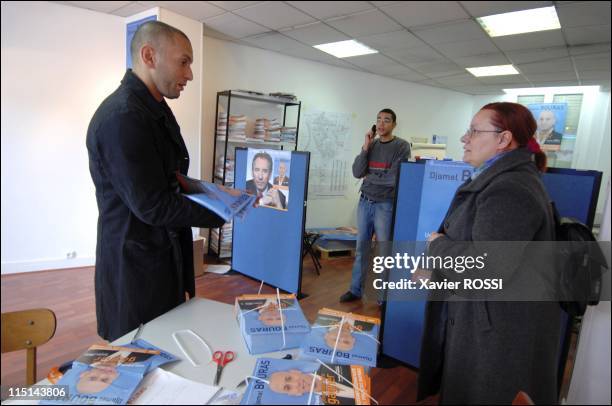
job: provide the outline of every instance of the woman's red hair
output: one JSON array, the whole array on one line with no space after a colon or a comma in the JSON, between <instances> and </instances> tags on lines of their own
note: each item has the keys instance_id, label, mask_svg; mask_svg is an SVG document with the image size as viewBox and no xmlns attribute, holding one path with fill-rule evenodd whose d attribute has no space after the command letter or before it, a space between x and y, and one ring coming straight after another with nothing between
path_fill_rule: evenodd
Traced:
<instances>
[{"instance_id":1,"label":"woman's red hair","mask_svg":"<svg viewBox=\"0 0 612 406\"><path fill-rule=\"evenodd\" d=\"M540 171L544 172L546 170L547 158L545 154L539 147L534 137L537 128L537 124L531 112L524 106L520 104L508 102L496 102L485 105L481 110L489 110L495 113L492 118L492 123L501 130L507 130L511 132L514 139L520 147L527 147L534 155L536 165Z\"/></svg>"}]
</instances>

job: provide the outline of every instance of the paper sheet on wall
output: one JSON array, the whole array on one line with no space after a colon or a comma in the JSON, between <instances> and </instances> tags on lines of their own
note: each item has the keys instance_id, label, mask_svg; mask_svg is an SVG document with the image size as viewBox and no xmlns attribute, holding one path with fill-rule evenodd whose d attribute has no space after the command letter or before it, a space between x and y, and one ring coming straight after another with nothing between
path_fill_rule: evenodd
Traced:
<instances>
[{"instance_id":1,"label":"paper sheet on wall","mask_svg":"<svg viewBox=\"0 0 612 406\"><path fill-rule=\"evenodd\" d=\"M344 113L313 110L304 113L300 128L299 145L299 150L311 151L309 176L308 199L320 199L341 197L345 196L349 179L351 179L350 166L347 149L351 130L351 122L352 118L350 113Z\"/></svg>"},{"instance_id":2,"label":"paper sheet on wall","mask_svg":"<svg viewBox=\"0 0 612 406\"><path fill-rule=\"evenodd\" d=\"M186 379L157 367L156 369L147 374L127 404L136 405L165 404L166 405L201 405L209 403L221 388L208 385Z\"/></svg>"}]
</instances>

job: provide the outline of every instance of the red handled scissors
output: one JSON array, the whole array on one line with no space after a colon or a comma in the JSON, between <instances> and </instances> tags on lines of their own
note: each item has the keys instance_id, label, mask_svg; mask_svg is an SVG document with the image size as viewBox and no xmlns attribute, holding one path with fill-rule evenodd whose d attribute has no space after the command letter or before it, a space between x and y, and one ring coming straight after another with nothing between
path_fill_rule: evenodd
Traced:
<instances>
[{"instance_id":1,"label":"red handled scissors","mask_svg":"<svg viewBox=\"0 0 612 406\"><path fill-rule=\"evenodd\" d=\"M221 374L224 367L229 363L235 359L235 355L233 351L228 351L224 352L220 351L215 351L212 358L214 362L218 365L216 374L214 382L214 386L218 386Z\"/></svg>"}]
</instances>

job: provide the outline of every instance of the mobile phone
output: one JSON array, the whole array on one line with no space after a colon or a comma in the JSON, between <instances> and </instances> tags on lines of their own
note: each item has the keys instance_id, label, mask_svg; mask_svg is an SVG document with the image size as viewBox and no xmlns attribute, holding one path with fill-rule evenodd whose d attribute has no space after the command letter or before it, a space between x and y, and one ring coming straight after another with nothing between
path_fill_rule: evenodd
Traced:
<instances>
[{"instance_id":1,"label":"mobile phone","mask_svg":"<svg viewBox=\"0 0 612 406\"><path fill-rule=\"evenodd\" d=\"M371 129L372 134L371 139L374 139L376 137L377 133L376 125L373 125Z\"/></svg>"}]
</instances>

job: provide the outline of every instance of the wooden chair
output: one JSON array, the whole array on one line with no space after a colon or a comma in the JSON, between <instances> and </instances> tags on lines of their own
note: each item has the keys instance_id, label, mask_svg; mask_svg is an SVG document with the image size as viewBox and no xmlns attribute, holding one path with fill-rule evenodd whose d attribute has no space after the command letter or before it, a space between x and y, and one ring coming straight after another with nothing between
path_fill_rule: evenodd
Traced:
<instances>
[{"instance_id":1,"label":"wooden chair","mask_svg":"<svg viewBox=\"0 0 612 406\"><path fill-rule=\"evenodd\" d=\"M28 386L33 385L36 381L36 348L41 345L49 341L55 333L56 327L56 318L54 312L48 309L32 309L28 310L2 313L1 318L1 353L27 349L26 370L26 383Z\"/></svg>"}]
</instances>

